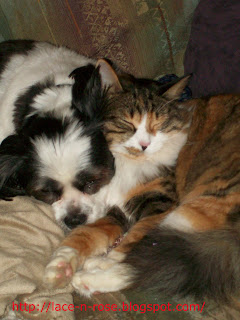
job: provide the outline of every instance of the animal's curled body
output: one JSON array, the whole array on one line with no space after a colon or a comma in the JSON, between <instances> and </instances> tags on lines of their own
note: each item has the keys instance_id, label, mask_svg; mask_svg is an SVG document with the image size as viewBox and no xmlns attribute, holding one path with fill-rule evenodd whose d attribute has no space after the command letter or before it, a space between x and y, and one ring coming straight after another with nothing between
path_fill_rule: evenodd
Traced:
<instances>
[{"instance_id":1,"label":"animal's curled body","mask_svg":"<svg viewBox=\"0 0 240 320\"><path fill-rule=\"evenodd\" d=\"M141 97L145 99L152 93L156 100L152 109L157 108L160 93L167 91L172 84L163 86L153 80L138 80L128 75L122 75L119 79L108 63L104 60L94 61L63 47L57 47L48 43L20 40L0 43L0 142L0 197L7 198L21 194L31 195L54 206L57 221L63 221L70 229L80 224L93 222L104 215L107 207L114 205L123 206L126 193L137 185L167 174L162 172L163 165L173 165L180 149L186 138L186 133L181 131L171 133L171 144L168 143L168 132L160 133L157 127L157 119L153 119L149 108L150 118L138 115L134 121L141 124L141 128L134 137L125 144L118 141L120 135L124 140L135 129L125 121L125 128L121 117L127 104L133 105L134 83L138 84ZM105 113L106 119L105 135L108 140L108 146L102 131L102 124ZM113 105L119 123L112 121L114 116L111 111ZM113 158L108 148L109 144L115 156L115 172ZM114 125L120 125L122 133L125 129L125 134L120 134ZM180 87L185 85L186 80L182 80ZM146 105L141 102L137 108ZM148 125L155 122L155 128Z\"/></svg>"},{"instance_id":2,"label":"animal's curled body","mask_svg":"<svg viewBox=\"0 0 240 320\"><path fill-rule=\"evenodd\" d=\"M207 297L226 301L230 296L238 293L240 283L239 268L240 257L239 248L240 233L238 229L240 209L240 144L239 140L240 132L240 97L236 95L222 95L181 103L171 99L170 95L165 99L158 99L158 121L162 126L161 133L170 121L170 114L177 122L168 132L179 130L187 135L187 142L181 144L176 169L176 183L178 202L169 189L171 179L165 177L144 183L128 193L124 208L112 207L106 217L90 225L77 228L63 241L46 270L45 281L54 286L66 285L73 275L72 284L80 293L88 296L95 292L104 292L115 291L129 287L148 288L172 295L191 295L202 298ZM112 151L121 153L121 149L112 146L111 134L118 134L120 146L123 134L122 125L116 124L115 130L107 121L106 128L106 135ZM119 246L103 258L96 255L106 252L109 245L126 231L129 231ZM152 95L146 99L136 89L135 96L144 105L153 104ZM125 146L125 150L130 158L139 154L138 148ZM127 121L132 124L135 118L133 113ZM178 127L182 120L185 125ZM113 123L117 123L116 113ZM173 113L168 112L170 106Z\"/></svg>"},{"instance_id":3,"label":"animal's curled body","mask_svg":"<svg viewBox=\"0 0 240 320\"><path fill-rule=\"evenodd\" d=\"M239 162L239 125L240 107L239 96L219 96L182 103L175 101L179 93L186 83L186 79L170 88L159 86L154 81L138 80L130 77L118 79L107 63L100 61L97 67L95 62L64 48L60 48L44 43L15 41L1 44L0 61L0 110L1 114L0 179L1 197L7 197L26 193L54 205L59 219L70 219L69 226L85 222L91 222L102 216L107 205L119 205L110 208L105 217L91 224L77 228L65 239L47 268L45 280L50 281L52 285L65 285L76 270L81 269L73 277L72 283L81 294L89 295L96 291L101 292L114 291L131 286L146 287L172 294L192 294L198 297L207 296L226 300L232 294L238 293L239 283L239 215L240 211ZM128 232L122 243L105 258L95 256L104 252L124 231ZM173 166L177 157L176 180L178 204L176 200L173 171L165 166ZM114 176L113 159L109 151L105 137L116 160L116 173ZM105 118L104 138L101 127L103 113ZM106 93L104 88L109 86L113 89ZM121 85L130 88L121 92Z\"/></svg>"}]
</instances>

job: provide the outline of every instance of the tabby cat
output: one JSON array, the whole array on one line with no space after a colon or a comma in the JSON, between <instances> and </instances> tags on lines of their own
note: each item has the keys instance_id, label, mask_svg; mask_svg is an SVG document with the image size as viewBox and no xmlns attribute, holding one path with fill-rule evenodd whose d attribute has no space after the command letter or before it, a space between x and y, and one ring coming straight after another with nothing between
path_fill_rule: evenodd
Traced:
<instances>
[{"instance_id":1,"label":"tabby cat","mask_svg":"<svg viewBox=\"0 0 240 320\"><path fill-rule=\"evenodd\" d=\"M70 280L78 293L89 296L95 292L110 292L132 287L146 288L172 295L190 295L200 298L208 297L226 301L231 295L236 294L240 284L239 270L240 254L239 246L240 234L238 230L240 213L240 140L240 96L225 95L183 102L176 101L186 84L187 78L184 78L165 92L155 87L155 83L136 82L131 90L120 92L111 97L111 103L106 113L105 134L116 160L116 176L127 185L123 206L114 206L109 209L106 216L89 225L76 228L62 243L46 269L45 280L51 286L65 286ZM127 230L128 232L118 247L112 250L108 255L102 256L118 237L122 236ZM149 179L137 180L136 173L142 171L142 176ZM176 181L172 169L177 158ZM135 184L129 188L128 181L135 177ZM156 173L148 175L150 170ZM177 196L174 187L176 183Z\"/></svg>"}]
</instances>

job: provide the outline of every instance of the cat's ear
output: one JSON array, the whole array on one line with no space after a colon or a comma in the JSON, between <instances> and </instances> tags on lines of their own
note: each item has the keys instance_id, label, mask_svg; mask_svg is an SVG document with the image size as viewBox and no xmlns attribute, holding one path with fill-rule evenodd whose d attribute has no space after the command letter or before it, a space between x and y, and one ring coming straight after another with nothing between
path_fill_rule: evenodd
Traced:
<instances>
[{"instance_id":1,"label":"cat's ear","mask_svg":"<svg viewBox=\"0 0 240 320\"><path fill-rule=\"evenodd\" d=\"M112 93L120 92L124 90L123 89L116 73L111 66L107 61L103 59L100 59L97 61L96 68L98 68L100 77L101 79L102 88L108 88L108 91Z\"/></svg>"},{"instance_id":2,"label":"cat's ear","mask_svg":"<svg viewBox=\"0 0 240 320\"><path fill-rule=\"evenodd\" d=\"M121 73L119 76L119 80L124 91L131 91L135 89L138 85L142 85L142 83L138 83L142 80L136 78L132 75L127 73Z\"/></svg>"},{"instance_id":3,"label":"cat's ear","mask_svg":"<svg viewBox=\"0 0 240 320\"><path fill-rule=\"evenodd\" d=\"M191 74L186 76L185 76L181 78L174 84L170 86L170 88L165 91L162 96L169 100L173 100L178 99L180 98L183 91L187 85L189 81L189 80L192 75Z\"/></svg>"}]
</instances>

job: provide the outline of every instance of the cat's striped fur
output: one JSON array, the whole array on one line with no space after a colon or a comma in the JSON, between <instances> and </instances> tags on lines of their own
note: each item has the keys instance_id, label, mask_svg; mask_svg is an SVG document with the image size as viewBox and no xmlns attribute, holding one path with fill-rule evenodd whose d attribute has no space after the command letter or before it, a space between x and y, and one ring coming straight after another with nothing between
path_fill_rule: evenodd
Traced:
<instances>
[{"instance_id":1,"label":"cat's striped fur","mask_svg":"<svg viewBox=\"0 0 240 320\"><path fill-rule=\"evenodd\" d=\"M187 131L191 118L191 113L188 107L184 108L175 104L174 100L179 97L188 80L188 76L175 83L168 84L163 86L154 81L140 79L136 80L131 78L129 87L129 79L120 80L124 90L116 91L108 94L109 102L105 105L104 116L104 133L115 159L115 174L110 183L91 196L84 196L78 199L89 200L87 204L82 203L82 211L87 207L90 211L92 202L94 211L98 213L99 218L103 216L101 212L103 207L105 217L93 223L75 229L64 241L61 246L69 246L77 249L81 254L81 265L89 255L99 254L107 251L108 246L112 245L117 237L127 230L129 226L146 216L162 213L173 206L176 201L175 180L175 174L173 168L179 152L187 137ZM47 281L56 285L60 282L62 286L70 279L65 279L63 267L63 278L61 274L61 269L55 268L58 258L54 259L47 267L45 277ZM115 73L112 77L118 82L113 86L121 86ZM151 204L151 208L145 211L146 203ZM88 216L93 216L90 212Z\"/></svg>"},{"instance_id":2,"label":"cat's striped fur","mask_svg":"<svg viewBox=\"0 0 240 320\"><path fill-rule=\"evenodd\" d=\"M213 97L195 100L183 103L172 101L167 104L163 99L158 100L159 105L165 108L164 117L158 122L176 131L181 123L181 111L193 116L190 127L185 121L183 128L188 134L188 140L179 155L176 170L177 199L174 191L171 174L164 175L153 181L149 181L128 193L124 210L114 207L110 209L107 216L93 224L75 229L62 243L63 248L54 255L59 263L58 268L63 270L64 276L71 275L79 266L84 268L74 275L72 283L80 293L88 296L95 292L117 291L127 287L149 288L156 291L163 291L171 295L192 295L199 298L207 297L227 301L231 296L239 293L240 279L240 233L239 229L240 205L240 125L240 97L235 95L222 95ZM119 246L106 257L90 257L106 251L108 246L125 231L129 231ZM110 137L109 144L113 144L115 132L114 124L105 126ZM176 125L171 125L167 107L171 107L171 111L176 119ZM64 249L67 257L63 268L61 256ZM140 102L141 105L149 105L149 98ZM125 132L120 132L119 143L121 143ZM129 151L129 157L136 156L136 152ZM174 113L175 108L178 112Z\"/></svg>"}]
</instances>

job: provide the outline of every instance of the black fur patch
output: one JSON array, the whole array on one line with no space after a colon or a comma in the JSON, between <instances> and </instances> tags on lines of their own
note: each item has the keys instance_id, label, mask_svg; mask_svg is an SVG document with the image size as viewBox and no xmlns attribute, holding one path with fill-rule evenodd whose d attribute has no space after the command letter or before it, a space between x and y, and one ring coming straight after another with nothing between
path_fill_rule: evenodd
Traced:
<instances>
[{"instance_id":1,"label":"black fur patch","mask_svg":"<svg viewBox=\"0 0 240 320\"><path fill-rule=\"evenodd\" d=\"M92 71L92 66L87 66L88 73L86 77L79 76L78 72L74 77L76 82L74 83L72 91L73 95L72 100L72 108L76 110L76 112L84 122L87 126L91 120L93 122L98 121L103 118L102 112L107 102L106 91L102 87L101 82L101 78L99 72L99 68L95 68ZM82 86L83 84L84 90L82 90ZM73 73L76 72L74 69Z\"/></svg>"},{"instance_id":2,"label":"black fur patch","mask_svg":"<svg viewBox=\"0 0 240 320\"><path fill-rule=\"evenodd\" d=\"M175 202L174 200L167 196L158 192L149 192L134 197L132 198L126 203L125 208L128 214L131 215L131 219L135 221L137 221L144 217L146 217L152 215L160 214L165 212L172 207Z\"/></svg>"},{"instance_id":3,"label":"black fur patch","mask_svg":"<svg viewBox=\"0 0 240 320\"><path fill-rule=\"evenodd\" d=\"M110 208L107 213L107 217L115 224L120 226L122 228L123 232L124 233L128 231L130 227L130 224L126 216L119 207L115 206L114 206Z\"/></svg>"},{"instance_id":4,"label":"black fur patch","mask_svg":"<svg viewBox=\"0 0 240 320\"><path fill-rule=\"evenodd\" d=\"M21 134L25 136L25 137L34 138L37 136L45 136L49 139L51 139L55 137L64 135L70 125L70 120L69 122L66 118L64 121L60 119L55 118L51 113L47 114L46 112L45 116L41 116L35 115L29 118L28 121L27 125L21 130Z\"/></svg>"},{"instance_id":5,"label":"black fur patch","mask_svg":"<svg viewBox=\"0 0 240 320\"><path fill-rule=\"evenodd\" d=\"M240 205L235 205L232 209L228 214L228 221L232 223L235 223L239 221L240 219Z\"/></svg>"},{"instance_id":6,"label":"black fur patch","mask_svg":"<svg viewBox=\"0 0 240 320\"><path fill-rule=\"evenodd\" d=\"M97 158L101 158L101 157L105 158L105 163L106 164L102 165L101 161L97 162L94 163L90 161L91 165L91 171L90 169L82 171L76 175L76 177L72 184L72 185L80 191L90 195L94 194L100 190L100 188L109 183L115 172L115 171L112 165L113 159L112 155L110 153L110 156L108 160L108 155L106 153L102 153L99 157L97 154Z\"/></svg>"},{"instance_id":7,"label":"black fur patch","mask_svg":"<svg viewBox=\"0 0 240 320\"><path fill-rule=\"evenodd\" d=\"M0 43L0 77L1 75L1 74L4 70L11 57L16 54L26 54L31 50L34 48L35 41L29 40L11 40Z\"/></svg>"},{"instance_id":8,"label":"black fur patch","mask_svg":"<svg viewBox=\"0 0 240 320\"><path fill-rule=\"evenodd\" d=\"M200 299L210 298L218 302L228 303L230 297L238 292L240 284L240 253L239 248L240 240L239 225L233 229L215 230L199 233L186 233L175 230L161 228L153 230L138 243L133 248L126 258L124 262L132 266L134 272L132 287L136 287L166 294L170 296L175 295L184 297L190 295L199 300Z\"/></svg>"},{"instance_id":9,"label":"black fur patch","mask_svg":"<svg viewBox=\"0 0 240 320\"><path fill-rule=\"evenodd\" d=\"M16 135L12 135L4 139L0 147L0 198L6 198L15 196L25 194L25 187L29 178L31 177L31 172L26 172L26 164L29 171L31 162L30 157L30 149L29 141L25 141L21 136Z\"/></svg>"},{"instance_id":10,"label":"black fur patch","mask_svg":"<svg viewBox=\"0 0 240 320\"><path fill-rule=\"evenodd\" d=\"M30 114L30 112L34 110L31 106L36 96L41 94L46 88L49 88L55 84L50 79L45 82L41 83L36 83L27 89L24 93L19 96L15 102L15 107L13 119L14 124L17 132L20 132L23 127L27 125L28 119L27 121L26 116Z\"/></svg>"},{"instance_id":11,"label":"black fur patch","mask_svg":"<svg viewBox=\"0 0 240 320\"><path fill-rule=\"evenodd\" d=\"M108 145L102 132L100 130L95 132L95 133L91 135L91 162L94 166L99 165L106 168L111 172L113 176L115 169L114 163L114 159L111 152L109 151L108 146Z\"/></svg>"},{"instance_id":12,"label":"black fur patch","mask_svg":"<svg viewBox=\"0 0 240 320\"><path fill-rule=\"evenodd\" d=\"M45 177L46 178L33 177L37 179L33 179L31 183L27 186L27 193L31 194L33 196L37 199L45 202L46 203L51 204L59 200L63 192L63 186L57 181L53 179Z\"/></svg>"},{"instance_id":13,"label":"black fur patch","mask_svg":"<svg viewBox=\"0 0 240 320\"><path fill-rule=\"evenodd\" d=\"M2 144L0 146L0 196L3 198L12 197L21 194L33 194L36 198L44 201L48 203L51 203L55 201L59 198L59 192L56 192L48 188L48 192L39 189L39 186L44 188L44 184L37 175L38 170L35 167L38 160L36 157L35 148L31 140L39 136L48 138L50 140L65 134L70 122L68 121L64 121L54 118L51 114L43 117L34 116L30 118L29 117L28 126L23 127L20 134L10 136L3 140ZM36 188L35 183L37 183L37 190Z\"/></svg>"},{"instance_id":14,"label":"black fur patch","mask_svg":"<svg viewBox=\"0 0 240 320\"><path fill-rule=\"evenodd\" d=\"M73 99L73 104L77 104L78 102L78 96L84 92L84 88L85 89L88 82L91 78L95 69L95 68L93 65L89 64L86 66L80 67L73 70L69 76L69 77L74 79L76 81L75 82L72 89Z\"/></svg>"},{"instance_id":15,"label":"black fur patch","mask_svg":"<svg viewBox=\"0 0 240 320\"><path fill-rule=\"evenodd\" d=\"M75 181L73 181L72 185L80 191L82 192L90 195L96 193L100 189L102 185L102 181L100 173L96 170L93 172L89 170L85 170L76 175Z\"/></svg>"}]
</instances>

